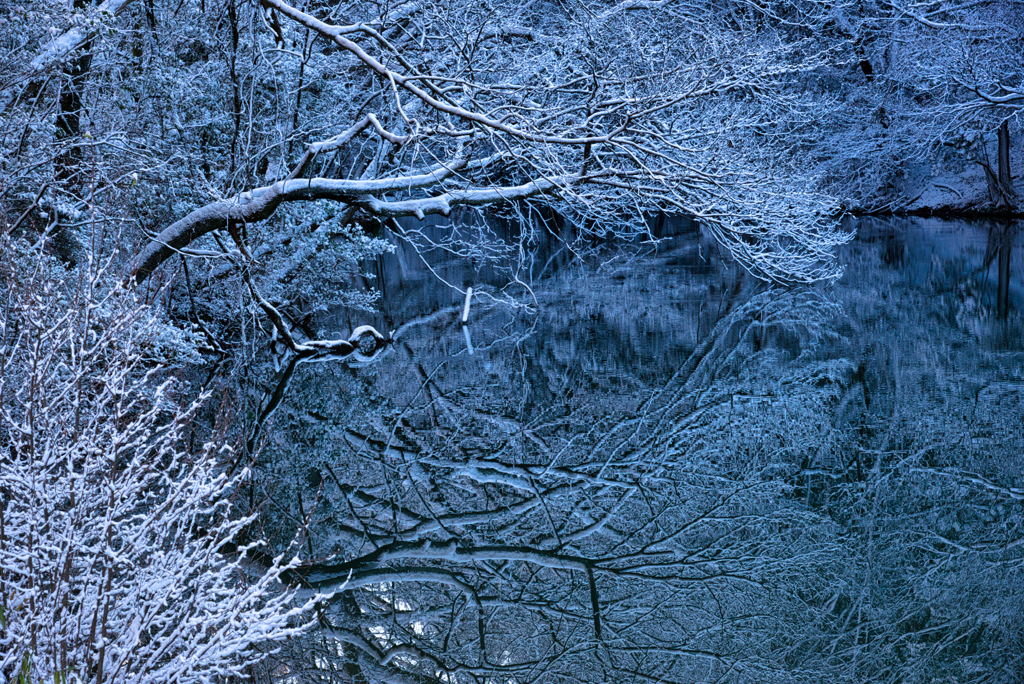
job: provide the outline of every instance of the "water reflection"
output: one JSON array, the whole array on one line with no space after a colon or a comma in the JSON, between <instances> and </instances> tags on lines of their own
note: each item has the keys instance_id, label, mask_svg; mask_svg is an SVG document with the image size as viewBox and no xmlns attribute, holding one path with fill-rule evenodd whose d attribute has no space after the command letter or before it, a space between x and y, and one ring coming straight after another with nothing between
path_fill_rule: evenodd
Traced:
<instances>
[{"instance_id":1,"label":"water reflection","mask_svg":"<svg viewBox=\"0 0 1024 684\"><path fill-rule=\"evenodd\" d=\"M1022 240L1018 222L1005 220L965 221L911 217L895 218L891 217L877 218L866 217L848 221L848 228L856 230L859 243L883 244L882 260L887 266L904 269L909 286L926 287L937 278L956 278L970 285L981 298L980 307L991 307L999 318L1007 318L1012 300L1019 311L1024 298L1024 279L1022 275L1022 260L1019 249Z\"/></svg>"},{"instance_id":2,"label":"water reflection","mask_svg":"<svg viewBox=\"0 0 1024 684\"><path fill-rule=\"evenodd\" d=\"M438 286L407 255L381 267L380 281L396 268L403 278L388 282L377 321L339 310L324 325L340 329L367 323L396 332L392 352L362 369L331 362L264 372L270 392L257 396L263 448L256 472L268 530L283 549L296 528L304 529L306 552L294 579L302 587L339 590L324 606L314 633L278 657L287 675L313 681L823 681L1007 680L1020 666L1024 482L1024 355L1018 234L1004 227L917 219L867 220L857 223L858 239L844 254L848 274L835 288L766 291L722 261L711 243L688 231L636 257L606 255L586 269L546 264L511 300L505 275L470 262L443 264L442 277L483 291L471 314L472 355L460 324L462 294Z\"/></svg>"}]
</instances>

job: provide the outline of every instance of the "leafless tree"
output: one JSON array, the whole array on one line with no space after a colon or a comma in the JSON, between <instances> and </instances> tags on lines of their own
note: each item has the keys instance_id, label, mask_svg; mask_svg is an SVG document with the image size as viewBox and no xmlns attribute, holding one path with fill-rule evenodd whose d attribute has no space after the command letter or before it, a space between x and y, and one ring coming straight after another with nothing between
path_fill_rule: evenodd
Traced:
<instances>
[{"instance_id":1,"label":"leafless tree","mask_svg":"<svg viewBox=\"0 0 1024 684\"><path fill-rule=\"evenodd\" d=\"M0 312L0 677L9 681L104 682L208 682L243 672L263 657L260 649L302 632L309 620L280 581L291 557L266 558L259 542L241 542L254 517L239 514L231 498L243 473L227 478L220 467L224 454L216 443L190 444L190 424L199 404L181 401L160 365L189 350L190 344L175 330L159 323L153 313L106 271L111 259L88 260L74 274L30 245L3 235L0 274L5 294Z\"/></svg>"}]
</instances>

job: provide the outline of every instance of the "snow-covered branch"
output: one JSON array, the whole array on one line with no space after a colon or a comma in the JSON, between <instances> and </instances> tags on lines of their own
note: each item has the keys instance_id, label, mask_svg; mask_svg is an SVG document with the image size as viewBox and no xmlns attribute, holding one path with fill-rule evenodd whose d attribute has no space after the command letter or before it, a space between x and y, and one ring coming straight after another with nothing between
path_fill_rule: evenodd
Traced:
<instances>
[{"instance_id":1,"label":"snow-covered branch","mask_svg":"<svg viewBox=\"0 0 1024 684\"><path fill-rule=\"evenodd\" d=\"M0 630L0 673L6 681L21 672L26 681L109 682L208 682L213 678L238 676L263 657L261 649L303 632L308 626L304 606L281 583L291 556L277 557L264 567L251 560L262 553L258 542L240 544L256 512L239 513L231 501L247 471L228 476L220 470L226 450L211 441L188 448L199 403L182 401L154 361L161 356L186 353L189 346L98 264L90 263L63 282L50 278L61 269L24 244L4 236L0 278L9 292L0 321Z\"/></svg>"},{"instance_id":2,"label":"snow-covered branch","mask_svg":"<svg viewBox=\"0 0 1024 684\"><path fill-rule=\"evenodd\" d=\"M323 200L342 203L354 210L353 220L444 215L459 206L505 205L530 200L550 204L585 234L615 233L625 237L645 233L648 214L668 210L697 216L747 269L766 280L808 282L836 277L833 249L846 239L834 226L835 205L812 191L813 177L802 177L783 155L767 150L752 133L806 115L804 103L783 94L784 81L824 64L826 55L768 34L729 48L733 27L709 14L676 11L675 3L609 3L578 15L568 8L552 13L511 8L481 19L472 29L456 29L433 2L403 4L400 20L361 10L346 14L346 24L280 0L264 0L263 7L331 45L330 60L358 82L366 104L336 109L341 133L308 146L286 179L203 206L162 230L136 258L135 278L142 281L168 258L211 231L267 221L282 204ZM559 34L588 47L566 53L556 41L535 40L535 36ZM342 178L329 156L355 163ZM468 40L476 56L468 61L462 45ZM679 35L689 35L690 45L675 44ZM448 27L442 32L429 27L436 21ZM633 63L643 53L651 64Z\"/></svg>"}]
</instances>

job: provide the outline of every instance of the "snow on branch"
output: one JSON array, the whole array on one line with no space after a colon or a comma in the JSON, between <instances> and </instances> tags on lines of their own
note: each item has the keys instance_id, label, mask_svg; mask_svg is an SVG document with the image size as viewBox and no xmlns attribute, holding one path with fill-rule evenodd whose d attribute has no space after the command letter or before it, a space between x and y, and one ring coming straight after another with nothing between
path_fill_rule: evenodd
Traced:
<instances>
[{"instance_id":1,"label":"snow on branch","mask_svg":"<svg viewBox=\"0 0 1024 684\"><path fill-rule=\"evenodd\" d=\"M21 670L29 681L106 682L202 682L243 675L273 644L303 632L310 624L302 615L313 604L300 602L281 582L293 565L286 554L261 565L252 560L265 554L259 542L244 542L255 515L237 511L231 501L246 471L228 477L221 468L227 449L209 441L187 448L200 402L183 401L153 359L182 345L129 290L94 264L60 281L50 277L61 270L25 246L5 237L0 276L11 294L0 329L0 508L0 672L6 680Z\"/></svg>"},{"instance_id":2,"label":"snow on branch","mask_svg":"<svg viewBox=\"0 0 1024 684\"><path fill-rule=\"evenodd\" d=\"M22 82L31 81L40 77L49 69L68 59L72 53L96 34L100 30L102 18L118 15L128 7L132 0L104 0L92 14L91 18L72 27L62 34L56 37L34 58L29 62L22 75ZM5 112L17 98L17 87L12 85L0 93L0 113Z\"/></svg>"},{"instance_id":3,"label":"snow on branch","mask_svg":"<svg viewBox=\"0 0 1024 684\"><path fill-rule=\"evenodd\" d=\"M334 122L343 132L307 146L284 180L202 206L162 231L136 256L134 278L141 282L167 259L212 230L237 228L269 219L284 203L325 200L346 204L355 222L394 217L448 216L456 206L502 205L532 199L550 204L582 234L633 236L647 232L645 215L666 210L694 216L711 231L742 265L759 277L778 282L812 282L839 276L833 250L849 237L836 230L836 203L809 190L815 180L798 172L780 151L767 145L771 129L782 131L810 115L812 104L786 92L785 79L807 73L827 63L827 54L771 36L730 48L732 25L717 26L698 12L682 11L672 2L603 3L577 18L569 10L560 24L548 16L497 12L464 37L457 26L429 30L441 10L430 3L407 3L394 10L402 17L364 15L338 24L281 0L263 0L262 5L333 46L324 59L343 65L352 86L366 98L362 105L340 108ZM576 49L566 52L557 41L535 39L556 32ZM480 64L464 64L466 40ZM604 9L615 17L604 23L595 19ZM347 160L349 171L322 159ZM672 42L682 34L690 37L687 45ZM634 62L643 53L651 63Z\"/></svg>"}]
</instances>

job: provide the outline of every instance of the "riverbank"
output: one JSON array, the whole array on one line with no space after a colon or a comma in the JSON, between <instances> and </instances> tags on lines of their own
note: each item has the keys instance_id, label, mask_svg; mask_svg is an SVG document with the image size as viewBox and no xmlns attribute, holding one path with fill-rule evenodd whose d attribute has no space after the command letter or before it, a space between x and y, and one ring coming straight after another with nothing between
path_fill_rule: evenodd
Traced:
<instances>
[{"instance_id":1,"label":"riverbank","mask_svg":"<svg viewBox=\"0 0 1024 684\"><path fill-rule=\"evenodd\" d=\"M905 215L971 219L978 218L1024 219L1024 203L1019 203L1015 210L997 206L990 194L985 170L982 164L963 155L949 153L935 161L927 161L907 164L899 177L890 180L885 187L879 189L869 206L853 206L849 212L855 215ZM1015 171L1012 178L1019 194L1024 186L1024 176L1019 171L1024 163L1024 136L1018 136L1010 145L1011 170ZM994 171L996 164L996 143L993 138L984 153L976 154L980 159L987 159Z\"/></svg>"}]
</instances>

